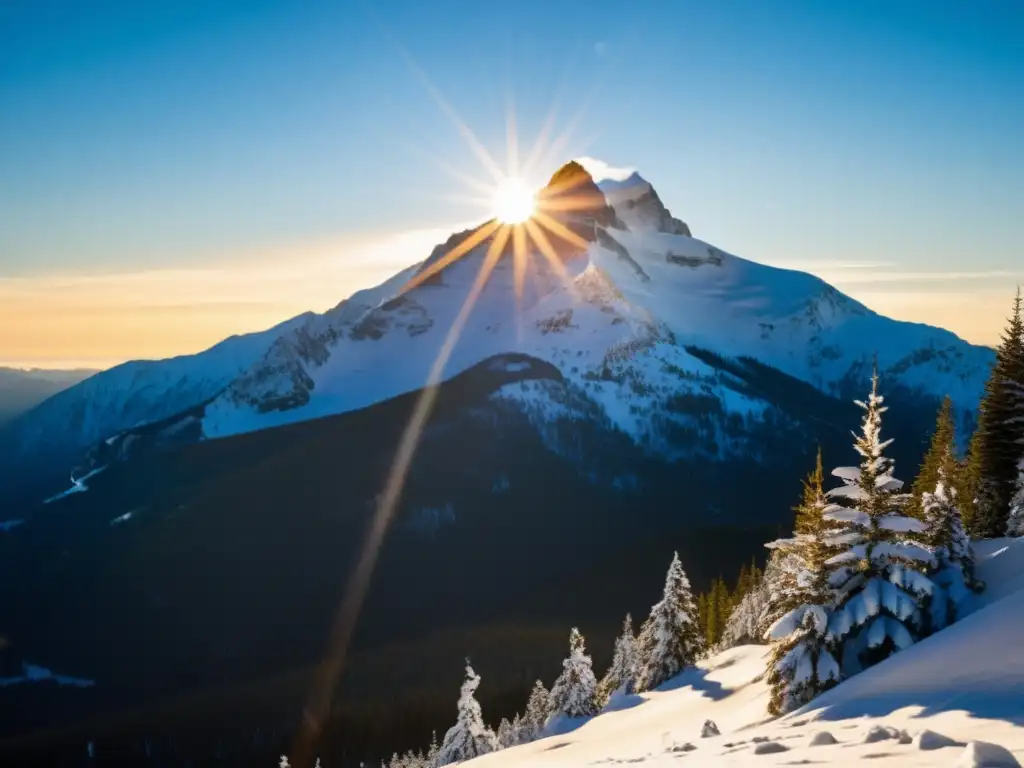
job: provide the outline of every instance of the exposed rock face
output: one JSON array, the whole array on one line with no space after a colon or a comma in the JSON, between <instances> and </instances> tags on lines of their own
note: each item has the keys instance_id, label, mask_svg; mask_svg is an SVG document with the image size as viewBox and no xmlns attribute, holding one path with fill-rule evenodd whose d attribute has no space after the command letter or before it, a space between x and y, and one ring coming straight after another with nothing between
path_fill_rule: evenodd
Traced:
<instances>
[{"instance_id":1,"label":"exposed rock face","mask_svg":"<svg viewBox=\"0 0 1024 768\"><path fill-rule=\"evenodd\" d=\"M570 161L555 172L546 186L538 195L538 207L540 211L559 219L583 236L592 241L595 237L591 223L607 227L623 227L614 210L609 204L604 194L584 167L575 161Z\"/></svg>"},{"instance_id":2,"label":"exposed rock face","mask_svg":"<svg viewBox=\"0 0 1024 768\"><path fill-rule=\"evenodd\" d=\"M641 228L652 228L668 234L693 236L687 224L673 216L663 203L652 185L635 172L623 181L610 180L602 181L599 186L604 193L608 202L615 210L621 220L632 229Z\"/></svg>"}]
</instances>

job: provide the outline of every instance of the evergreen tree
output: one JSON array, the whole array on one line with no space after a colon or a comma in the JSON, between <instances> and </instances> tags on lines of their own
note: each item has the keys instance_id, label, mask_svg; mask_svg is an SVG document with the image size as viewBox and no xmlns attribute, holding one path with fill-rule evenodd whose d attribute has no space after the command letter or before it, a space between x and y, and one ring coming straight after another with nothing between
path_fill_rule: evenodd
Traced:
<instances>
[{"instance_id":1,"label":"evergreen tree","mask_svg":"<svg viewBox=\"0 0 1024 768\"><path fill-rule=\"evenodd\" d=\"M977 430L972 445L972 457L977 463L978 482L976 508L971 518L971 533L977 538L991 538L1005 535L1011 502L1015 493L1018 463L1021 458L1021 446L1024 441L1024 323L1021 292L1018 286L1012 314L996 353L996 361L989 378L980 406Z\"/></svg>"},{"instance_id":2,"label":"evergreen tree","mask_svg":"<svg viewBox=\"0 0 1024 768\"><path fill-rule=\"evenodd\" d=\"M828 638L835 644L843 674L848 676L910 645L919 637L923 623L922 602L932 594L935 586L923 571L935 562L930 552L905 538L907 534L924 533L924 523L901 514L908 499L900 491L903 484L893 476L893 462L883 454L891 440L881 441L882 415L886 410L877 388L877 372L872 375L872 387L867 403L857 401L865 413L855 448L861 457L860 467L840 467L832 472L843 481L844 485L827 493L837 503L824 510L823 519L842 524L842 529L828 537L825 543L840 548L840 553L828 559L829 583L838 602L828 624Z\"/></svg>"},{"instance_id":3,"label":"evergreen tree","mask_svg":"<svg viewBox=\"0 0 1024 768\"><path fill-rule=\"evenodd\" d=\"M425 764L426 768L438 768L439 764L439 759L440 747L437 740L437 735L436 731L433 731L430 745L427 752Z\"/></svg>"},{"instance_id":4,"label":"evergreen tree","mask_svg":"<svg viewBox=\"0 0 1024 768\"><path fill-rule=\"evenodd\" d=\"M651 690L697 661L703 654L705 646L697 621L697 607L687 578L676 552L667 573L662 600L653 606L649 617L643 625L638 642L639 668L637 691Z\"/></svg>"},{"instance_id":5,"label":"evergreen tree","mask_svg":"<svg viewBox=\"0 0 1024 768\"><path fill-rule=\"evenodd\" d=\"M945 472L947 485L956 475L949 462L955 460L956 450L956 438L951 399L946 395L941 405L937 417L936 424L928 450L912 486L912 495L907 514L922 520L924 515L923 502L924 494L933 492L939 479L940 468Z\"/></svg>"},{"instance_id":6,"label":"evergreen tree","mask_svg":"<svg viewBox=\"0 0 1024 768\"><path fill-rule=\"evenodd\" d=\"M771 690L769 712L774 715L783 714L806 703L822 692L838 683L840 676L839 666L827 644L828 619L834 600L829 584L827 563L835 549L828 543L835 534L835 527L824 516L830 507L823 486L822 456L819 448L815 468L804 482L802 502L796 509L795 537L769 543L778 566L773 572L775 580L766 591L770 614L777 617L767 634L774 642L768 668L767 681Z\"/></svg>"},{"instance_id":7,"label":"evergreen tree","mask_svg":"<svg viewBox=\"0 0 1024 768\"><path fill-rule=\"evenodd\" d=\"M523 736L524 722L519 713L517 712L514 717L512 723L512 733L513 745L518 745L524 742Z\"/></svg>"},{"instance_id":8,"label":"evergreen tree","mask_svg":"<svg viewBox=\"0 0 1024 768\"><path fill-rule=\"evenodd\" d=\"M945 468L940 468L935 490L924 495L923 502L926 529L923 538L934 554L935 564L930 571L931 578L939 588L932 597L931 631L940 629L956 620L956 606L971 589L980 590L983 585L974 578L974 562L972 545L963 525L957 502L957 490L947 479Z\"/></svg>"},{"instance_id":9,"label":"evergreen tree","mask_svg":"<svg viewBox=\"0 0 1024 768\"><path fill-rule=\"evenodd\" d=\"M499 749L504 749L515 745L514 733L512 723L506 718L502 718L499 725L496 735Z\"/></svg>"},{"instance_id":10,"label":"evergreen tree","mask_svg":"<svg viewBox=\"0 0 1024 768\"><path fill-rule=\"evenodd\" d=\"M537 679L530 694L523 720L523 726L521 732L521 742L526 743L541 737L551 712L551 699L550 694L542 682Z\"/></svg>"},{"instance_id":11,"label":"evergreen tree","mask_svg":"<svg viewBox=\"0 0 1024 768\"><path fill-rule=\"evenodd\" d=\"M616 641L611 665L598 688L599 699L603 704L616 692L621 691L626 694L631 694L635 692L637 673L637 651L631 615L627 614L624 621L622 632Z\"/></svg>"},{"instance_id":12,"label":"evergreen tree","mask_svg":"<svg viewBox=\"0 0 1024 768\"><path fill-rule=\"evenodd\" d=\"M733 608L733 601L727 585L723 578L720 575L715 584L715 589L714 594L716 617L716 634L714 642L716 646L721 640Z\"/></svg>"},{"instance_id":13,"label":"evergreen tree","mask_svg":"<svg viewBox=\"0 0 1024 768\"><path fill-rule=\"evenodd\" d=\"M823 513L830 505L824 489L824 476L822 454L820 448L817 453L815 467L803 482L801 502L795 507L794 542L799 542L800 546L784 544L790 540L781 540L779 546L771 542L768 546L772 553L766 577L767 587L765 615L762 627L766 630L798 605L807 602L809 585L798 583L809 571L816 575L821 564L836 552L828 543L830 535L838 530L839 525L826 519Z\"/></svg>"},{"instance_id":14,"label":"evergreen tree","mask_svg":"<svg viewBox=\"0 0 1024 768\"><path fill-rule=\"evenodd\" d=\"M915 494L928 483L932 484L931 489L922 491L919 503L925 530L921 538L934 554L936 562L930 572L931 578L941 589L933 595L929 615L931 631L940 629L956 619L956 606L970 589L980 589L982 585L974 579L974 563L971 542L966 532L961 513L962 485L957 483L957 474L961 468L955 457L955 428L952 421L950 401L947 397L938 416L937 425L929 451L914 487Z\"/></svg>"},{"instance_id":15,"label":"evergreen tree","mask_svg":"<svg viewBox=\"0 0 1024 768\"><path fill-rule=\"evenodd\" d=\"M763 634L762 623L767 601L767 592L764 582L760 581L752 586L733 609L723 629L721 637L717 645L718 649L723 650L746 644L757 644L763 642Z\"/></svg>"},{"instance_id":16,"label":"evergreen tree","mask_svg":"<svg viewBox=\"0 0 1024 768\"><path fill-rule=\"evenodd\" d=\"M552 715L564 715L571 718L585 717L596 715L599 709L597 697L597 681L592 669L591 657L586 654L583 637L577 628L573 628L570 633L568 657L563 661L563 671L552 687L550 694L550 706Z\"/></svg>"},{"instance_id":17,"label":"evergreen tree","mask_svg":"<svg viewBox=\"0 0 1024 768\"><path fill-rule=\"evenodd\" d=\"M442 766L464 761L495 751L497 744L496 736L484 723L480 706L475 697L475 693L480 683L480 677L475 673L467 660L466 671L466 678L461 688L458 704L458 715L456 723L446 733L437 756L437 765Z\"/></svg>"},{"instance_id":18,"label":"evergreen tree","mask_svg":"<svg viewBox=\"0 0 1024 768\"><path fill-rule=\"evenodd\" d=\"M701 592L698 597L698 622L706 644L710 646L709 637L709 597L707 593Z\"/></svg>"},{"instance_id":19,"label":"evergreen tree","mask_svg":"<svg viewBox=\"0 0 1024 768\"><path fill-rule=\"evenodd\" d=\"M1015 493L1010 506L1010 513L1007 528L1007 533L1009 536L1018 537L1024 536L1024 456L1020 461Z\"/></svg>"}]
</instances>

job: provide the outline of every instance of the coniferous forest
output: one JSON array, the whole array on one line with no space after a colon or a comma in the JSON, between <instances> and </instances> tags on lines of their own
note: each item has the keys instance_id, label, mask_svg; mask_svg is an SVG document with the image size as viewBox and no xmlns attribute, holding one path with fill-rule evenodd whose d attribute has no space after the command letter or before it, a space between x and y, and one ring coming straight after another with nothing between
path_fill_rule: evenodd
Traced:
<instances>
[{"instance_id":1,"label":"coniferous forest","mask_svg":"<svg viewBox=\"0 0 1024 768\"><path fill-rule=\"evenodd\" d=\"M771 691L769 714L780 715L794 710L835 685L957 620L957 605L967 593L985 588L974 576L971 539L1024 535L1024 327L1019 290L980 409L978 425L965 456L959 456L949 397L942 403L925 457L910 485L898 478L884 429L886 405L877 373L865 398L856 402L863 415L852 446L858 463L825 472L822 451L804 481L791 535L766 543L769 554L763 570L755 561L742 566L731 588L722 575L713 579L708 590L695 596L677 553L671 560L662 595L634 636L632 618L627 614L607 671L598 683L580 631L573 627L563 670L549 693L538 679L523 707L492 732L472 696L481 680L469 666L458 704L458 720L445 735L443 746L393 755L387 768L436 768L558 732L564 720L594 716L618 698L655 688L706 656L745 642L772 644L766 675Z\"/></svg>"}]
</instances>

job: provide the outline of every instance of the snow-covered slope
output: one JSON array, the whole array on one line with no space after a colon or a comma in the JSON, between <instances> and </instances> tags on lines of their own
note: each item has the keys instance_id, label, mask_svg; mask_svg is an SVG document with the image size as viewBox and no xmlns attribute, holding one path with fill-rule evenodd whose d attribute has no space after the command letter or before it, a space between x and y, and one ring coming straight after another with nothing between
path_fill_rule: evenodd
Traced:
<instances>
[{"instance_id":1,"label":"snow-covered slope","mask_svg":"<svg viewBox=\"0 0 1024 768\"><path fill-rule=\"evenodd\" d=\"M546 229L547 249L532 236L526 248L526 277L518 296L512 244L507 245L452 350L442 378L448 378L498 354L524 353L557 366L565 382L521 382L501 389L493 398L523 411L538 425L563 416L594 419L629 436L643 450L670 459L698 451L715 458L756 454L745 425L765 418L766 400L722 365L743 357L780 371L845 401L862 386L876 354L887 395L896 387L933 399L950 393L962 417L974 410L994 357L990 349L972 346L945 330L883 318L810 274L759 265L689 236L689 228L670 214L651 185L638 175L597 187L581 167L570 163L552 177L547 205L568 175L583 174L569 192L576 203L585 189L585 208L551 209L551 215L577 233L572 240ZM87 450L134 426L156 422L190 410L190 434L216 438L355 410L423 387L479 272L491 241L487 238L428 280L409 290L409 281L473 235L470 231L455 234L425 259L374 288L359 292L322 315L308 313L263 333L231 338L201 354L162 361L128 363L93 377L39 405L0 433L0 446L29 460L58 451L63 473Z\"/></svg>"},{"instance_id":2,"label":"snow-covered slope","mask_svg":"<svg viewBox=\"0 0 1024 768\"><path fill-rule=\"evenodd\" d=\"M215 396L256 361L263 357L271 343L282 334L307 322L312 315L303 315L262 332L231 337L198 354L156 361L132 361L94 375L46 400L11 423L2 435L3 442L14 446L18 457L24 459L60 452L77 452L124 429L162 419L203 402Z\"/></svg>"},{"instance_id":3,"label":"snow-covered slope","mask_svg":"<svg viewBox=\"0 0 1024 768\"><path fill-rule=\"evenodd\" d=\"M525 765L556 768L628 764L665 768L669 766L834 765L858 764L868 759L877 766L957 766L996 765L1000 763L961 762L969 742L996 743L1024 761L1024 654L1019 651L1024 628L1024 539L980 542L978 573L991 587L976 603L974 614L839 686L797 712L775 721L766 718L768 691L763 679L767 647L741 646L712 658L653 692L618 702L619 710L606 712L572 730L523 746L506 750L466 763L481 768L511 768ZM701 739L701 726L708 718L716 723L722 735ZM838 743L811 745L823 732L829 733Z\"/></svg>"},{"instance_id":4,"label":"snow-covered slope","mask_svg":"<svg viewBox=\"0 0 1024 768\"><path fill-rule=\"evenodd\" d=\"M730 358L748 356L832 394L844 394L843 385L861 383L875 354L885 381L938 398L948 393L965 412L975 406L993 358L991 350L970 345L946 330L883 318L810 274L759 265L688 236L689 230L668 213L647 181L635 176L606 190L617 220L599 224L577 213L561 217L588 238L585 248L549 232L546 238L561 250L557 268L531 242L523 296L516 298L512 248L498 263L454 347L444 373L447 378L497 353L520 352L551 362L560 369L574 395L604 413L609 422L655 452L671 453L669 426L686 425L694 416L687 412L693 398L720 413L757 417L764 403L724 381L719 371L691 352L697 347ZM429 281L402 292L421 264L372 290L357 294L326 315L313 317L280 340L206 409L202 432L208 437L219 437L356 409L423 386L481 267L489 242L485 241ZM518 384L497 396L517 403L540 418L563 407L543 385ZM427 265L467 237L462 233L434 252ZM729 444L721 433L715 444Z\"/></svg>"}]
</instances>

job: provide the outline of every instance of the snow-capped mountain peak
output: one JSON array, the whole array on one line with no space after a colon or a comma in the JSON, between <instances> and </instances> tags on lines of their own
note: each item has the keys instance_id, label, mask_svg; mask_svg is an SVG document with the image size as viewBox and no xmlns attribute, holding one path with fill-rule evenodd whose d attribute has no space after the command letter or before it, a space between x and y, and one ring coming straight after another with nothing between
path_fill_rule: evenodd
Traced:
<instances>
[{"instance_id":1,"label":"snow-capped mountain peak","mask_svg":"<svg viewBox=\"0 0 1024 768\"><path fill-rule=\"evenodd\" d=\"M678 219L674 218L662 202L653 186L636 171L624 180L606 179L597 184L621 219L632 228L651 228L670 234L691 236L691 232L687 224Z\"/></svg>"},{"instance_id":2,"label":"snow-capped mountain peak","mask_svg":"<svg viewBox=\"0 0 1024 768\"><path fill-rule=\"evenodd\" d=\"M884 319L812 275L755 264L689 236L689 229L669 213L652 186L637 173L622 182L595 182L578 162L560 168L537 197L542 214L558 220L570 233L544 230L550 249L528 237L526 276L518 293L513 244L509 238L452 351L444 376L452 376L496 354L524 353L556 365L570 388L618 429L658 451L674 452L664 424L689 419L670 412L681 393L711 394L725 411L757 416L764 407L755 396L722 386L721 373L692 353L699 348L729 358L752 358L833 395L848 377L862 375L876 353L883 370L892 369L902 385L936 395L951 393L969 409L976 402L991 360L990 351L970 346L946 331ZM497 235L481 237L479 228L455 235L423 262L290 332L205 410L203 434L217 437L356 409L422 387ZM542 392L500 392L526 408L544 410ZM447 263L454 248L461 256Z\"/></svg>"},{"instance_id":3,"label":"snow-capped mountain peak","mask_svg":"<svg viewBox=\"0 0 1024 768\"><path fill-rule=\"evenodd\" d=\"M767 406L762 394L736 383L737 366L765 366L834 398L866 377L874 357L891 383L932 398L950 394L964 414L975 408L992 360L992 350L971 346L945 330L885 319L810 274L758 265L690 236L690 229L666 208L652 185L639 175L598 184L578 162L561 167L539 194L536 220L510 237L494 221L454 235L423 259L374 288L358 292L324 314L301 316L244 344L244 354L211 355L147 365L145 378L130 369L108 373L80 385L89 402L56 399L21 427L40 439L58 439L71 424L73 445L105 439L137 423L167 418L173 407L199 421L203 437L214 438L355 410L422 387L499 236L507 239L448 357L444 379L493 357L517 352L557 367L574 411L552 401L543 384L521 382L494 395L540 421L561 415L599 419L653 453L672 458L696 449L678 445L679 430L699 430L701 451L720 457L747 449L728 425L729 418L761 419Z\"/></svg>"}]
</instances>

